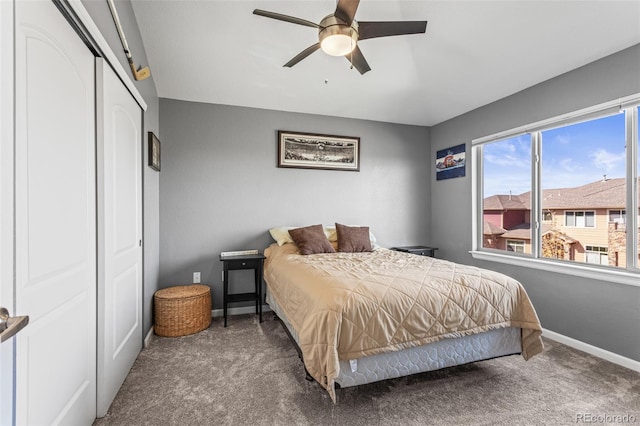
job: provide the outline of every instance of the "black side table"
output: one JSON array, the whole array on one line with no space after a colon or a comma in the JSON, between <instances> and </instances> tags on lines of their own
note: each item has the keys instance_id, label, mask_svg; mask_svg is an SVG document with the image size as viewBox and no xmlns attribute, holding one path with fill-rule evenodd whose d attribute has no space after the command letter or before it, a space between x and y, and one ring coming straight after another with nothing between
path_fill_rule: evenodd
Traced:
<instances>
[{"instance_id":1,"label":"black side table","mask_svg":"<svg viewBox=\"0 0 640 426\"><path fill-rule=\"evenodd\" d=\"M237 302L255 300L256 304L256 314L259 314L259 321L262 322L262 290L263 264L265 256L261 254L254 255L220 256L220 259L223 263L223 299L224 327L227 327L227 310L228 304ZM234 270L246 270L249 269L254 269L255 273L255 292L230 294L228 293L229 281L229 271Z\"/></svg>"},{"instance_id":2,"label":"black side table","mask_svg":"<svg viewBox=\"0 0 640 426\"><path fill-rule=\"evenodd\" d=\"M431 257L435 257L435 252L439 248L426 246L417 245L415 246L409 246L391 247L392 250L400 251L413 254Z\"/></svg>"}]
</instances>

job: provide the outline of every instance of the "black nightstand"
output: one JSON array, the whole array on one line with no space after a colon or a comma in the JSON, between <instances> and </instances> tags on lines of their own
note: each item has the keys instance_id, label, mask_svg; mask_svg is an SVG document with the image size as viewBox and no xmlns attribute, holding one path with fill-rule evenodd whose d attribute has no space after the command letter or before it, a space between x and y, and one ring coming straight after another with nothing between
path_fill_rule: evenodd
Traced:
<instances>
[{"instance_id":1,"label":"black nightstand","mask_svg":"<svg viewBox=\"0 0 640 426\"><path fill-rule=\"evenodd\" d=\"M255 300L256 304L256 314L259 314L259 321L262 322L262 290L263 264L265 256L261 254L254 255L220 256L220 261L223 261L223 299L224 327L227 327L227 307L229 303ZM245 293L228 294L229 271L234 270L247 270L252 268L255 272L255 292Z\"/></svg>"},{"instance_id":2,"label":"black nightstand","mask_svg":"<svg viewBox=\"0 0 640 426\"><path fill-rule=\"evenodd\" d=\"M439 248L418 245L416 246L409 246L391 247L392 250L400 251L413 254L431 257L435 257L435 252Z\"/></svg>"}]
</instances>

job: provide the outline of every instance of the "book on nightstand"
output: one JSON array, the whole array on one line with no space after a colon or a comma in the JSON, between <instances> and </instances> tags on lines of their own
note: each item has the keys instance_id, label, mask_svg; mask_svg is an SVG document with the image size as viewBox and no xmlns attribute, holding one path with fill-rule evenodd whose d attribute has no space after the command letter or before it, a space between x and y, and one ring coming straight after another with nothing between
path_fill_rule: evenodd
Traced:
<instances>
[{"instance_id":1,"label":"book on nightstand","mask_svg":"<svg viewBox=\"0 0 640 426\"><path fill-rule=\"evenodd\" d=\"M232 251L222 252L219 257L231 257L236 256L251 255L255 255L259 253L260 252L256 249L250 249L252 250L248 250Z\"/></svg>"}]
</instances>

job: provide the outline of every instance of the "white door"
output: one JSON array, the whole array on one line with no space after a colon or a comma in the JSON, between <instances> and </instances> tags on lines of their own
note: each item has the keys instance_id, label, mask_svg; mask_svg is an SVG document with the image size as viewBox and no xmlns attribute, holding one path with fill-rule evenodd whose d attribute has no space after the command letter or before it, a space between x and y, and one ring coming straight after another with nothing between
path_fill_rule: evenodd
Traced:
<instances>
[{"instance_id":1,"label":"white door","mask_svg":"<svg viewBox=\"0 0 640 426\"><path fill-rule=\"evenodd\" d=\"M141 182L142 146L142 112L140 107L109 66L103 60L97 59L98 173L98 238L100 242L98 253L98 400L97 417L104 416L133 364L142 347L142 236L142 186Z\"/></svg>"},{"instance_id":2,"label":"white door","mask_svg":"<svg viewBox=\"0 0 640 426\"><path fill-rule=\"evenodd\" d=\"M15 281L16 315L30 315L30 323L16 338L16 423L21 425L92 424L96 414L96 295L95 98L94 57L51 1L16 1L15 6L15 104L16 126L15 159Z\"/></svg>"},{"instance_id":3,"label":"white door","mask_svg":"<svg viewBox=\"0 0 640 426\"><path fill-rule=\"evenodd\" d=\"M5 1L0 1L0 307L8 308L11 314L15 314L13 279L13 178L13 117L13 2ZM14 351L15 339L13 338L0 344L0 425L11 425L13 421L14 379Z\"/></svg>"}]
</instances>

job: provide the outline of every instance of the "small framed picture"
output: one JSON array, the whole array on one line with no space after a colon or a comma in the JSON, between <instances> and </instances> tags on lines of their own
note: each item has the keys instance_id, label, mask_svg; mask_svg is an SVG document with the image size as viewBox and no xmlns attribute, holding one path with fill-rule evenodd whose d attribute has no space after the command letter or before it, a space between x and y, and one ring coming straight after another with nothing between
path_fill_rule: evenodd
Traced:
<instances>
[{"instance_id":1,"label":"small framed picture","mask_svg":"<svg viewBox=\"0 0 640 426\"><path fill-rule=\"evenodd\" d=\"M148 132L148 166L156 171L160 171L161 167L161 144L159 140L153 132Z\"/></svg>"},{"instance_id":2,"label":"small framed picture","mask_svg":"<svg viewBox=\"0 0 640 426\"><path fill-rule=\"evenodd\" d=\"M441 180L465 176L465 170L466 166L465 157L466 144L462 144L449 148L437 151L436 160L436 180Z\"/></svg>"}]
</instances>

